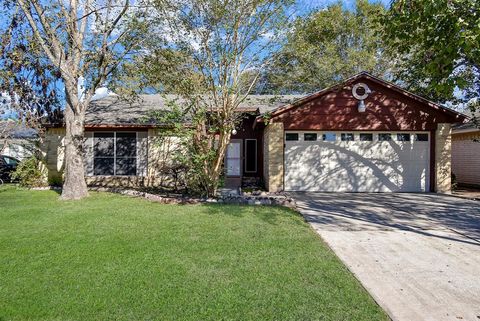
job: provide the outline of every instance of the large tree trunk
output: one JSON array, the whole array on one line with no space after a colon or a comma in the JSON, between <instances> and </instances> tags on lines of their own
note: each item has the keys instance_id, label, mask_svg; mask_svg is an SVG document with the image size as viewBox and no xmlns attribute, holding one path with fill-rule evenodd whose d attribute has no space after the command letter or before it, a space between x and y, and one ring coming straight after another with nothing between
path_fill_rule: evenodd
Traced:
<instances>
[{"instance_id":1,"label":"large tree trunk","mask_svg":"<svg viewBox=\"0 0 480 321\"><path fill-rule=\"evenodd\" d=\"M84 122L84 117L73 112L72 104L69 102L65 112L66 133L65 140L65 168L63 189L61 199L66 200L77 200L89 196L85 179L83 156Z\"/></svg>"}]
</instances>

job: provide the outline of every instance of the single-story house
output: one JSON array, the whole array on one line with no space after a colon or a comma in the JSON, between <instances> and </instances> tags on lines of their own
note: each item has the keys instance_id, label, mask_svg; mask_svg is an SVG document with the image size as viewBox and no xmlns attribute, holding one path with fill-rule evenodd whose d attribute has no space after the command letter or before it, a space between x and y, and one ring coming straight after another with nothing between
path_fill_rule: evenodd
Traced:
<instances>
[{"instance_id":1,"label":"single-story house","mask_svg":"<svg viewBox=\"0 0 480 321\"><path fill-rule=\"evenodd\" d=\"M451 184L451 124L465 121L464 115L434 103L369 74L362 72L341 83L307 96L250 96L239 108L239 112L244 112L247 116L234 132L225 158L225 174L227 184L234 185L253 178L262 181L268 191L389 192L426 192L430 191L449 192ZM169 162L171 144L154 144L155 140L162 137L162 128L153 122L145 122L145 116L151 110L166 108L164 100L160 95L143 95L138 102L128 103L111 96L95 102L88 109L86 117L85 160L86 175L88 183L155 185L162 176L162 167ZM60 175L63 167L63 153L62 142L65 130L60 126L48 127L44 148L47 158L50 178Z\"/></svg>"},{"instance_id":2,"label":"single-story house","mask_svg":"<svg viewBox=\"0 0 480 321\"><path fill-rule=\"evenodd\" d=\"M456 183L460 186L475 187L480 188L480 130L476 124L472 121L467 123L454 125L452 129L452 171L456 179Z\"/></svg>"},{"instance_id":3,"label":"single-story house","mask_svg":"<svg viewBox=\"0 0 480 321\"><path fill-rule=\"evenodd\" d=\"M33 155L37 145L38 139L38 134L36 130L18 124L16 121L7 120L5 121L0 121L0 153L3 155L9 156L21 161Z\"/></svg>"}]
</instances>

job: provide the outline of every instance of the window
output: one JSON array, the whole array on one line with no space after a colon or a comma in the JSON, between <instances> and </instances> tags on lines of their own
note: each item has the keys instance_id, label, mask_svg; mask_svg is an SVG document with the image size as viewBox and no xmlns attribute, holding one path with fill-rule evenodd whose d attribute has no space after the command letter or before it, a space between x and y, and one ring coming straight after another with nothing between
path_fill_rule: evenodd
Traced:
<instances>
[{"instance_id":1,"label":"window","mask_svg":"<svg viewBox=\"0 0 480 321\"><path fill-rule=\"evenodd\" d=\"M316 141L317 139L317 134L315 133L305 133L304 136L304 141Z\"/></svg>"},{"instance_id":2,"label":"window","mask_svg":"<svg viewBox=\"0 0 480 321\"><path fill-rule=\"evenodd\" d=\"M428 141L428 134L415 134L415 140L418 141Z\"/></svg>"},{"instance_id":3,"label":"window","mask_svg":"<svg viewBox=\"0 0 480 321\"><path fill-rule=\"evenodd\" d=\"M125 175L132 176L136 175L136 133L116 133L116 149L115 156L116 154L115 169L115 175Z\"/></svg>"},{"instance_id":4,"label":"window","mask_svg":"<svg viewBox=\"0 0 480 321\"><path fill-rule=\"evenodd\" d=\"M299 134L297 133L286 133L286 141L298 141L299 139Z\"/></svg>"},{"instance_id":5,"label":"window","mask_svg":"<svg viewBox=\"0 0 480 321\"><path fill-rule=\"evenodd\" d=\"M354 141L354 134L352 133L341 133L341 141Z\"/></svg>"},{"instance_id":6,"label":"window","mask_svg":"<svg viewBox=\"0 0 480 321\"><path fill-rule=\"evenodd\" d=\"M245 172L250 173L255 173L257 170L257 140L255 139L246 139L245 142Z\"/></svg>"},{"instance_id":7,"label":"window","mask_svg":"<svg viewBox=\"0 0 480 321\"><path fill-rule=\"evenodd\" d=\"M137 154L136 147L136 133L118 133L114 132L100 133L94 133L94 146L93 150L94 154L94 175L119 175L132 176L136 175Z\"/></svg>"},{"instance_id":8,"label":"window","mask_svg":"<svg viewBox=\"0 0 480 321\"><path fill-rule=\"evenodd\" d=\"M360 141L373 141L373 134L367 133L360 133L359 136Z\"/></svg>"},{"instance_id":9,"label":"window","mask_svg":"<svg viewBox=\"0 0 480 321\"><path fill-rule=\"evenodd\" d=\"M397 140L400 141L410 141L410 134L406 133L400 133L398 134L397 135Z\"/></svg>"},{"instance_id":10,"label":"window","mask_svg":"<svg viewBox=\"0 0 480 321\"><path fill-rule=\"evenodd\" d=\"M334 133L325 133L322 135L323 141L336 141L336 134Z\"/></svg>"},{"instance_id":11,"label":"window","mask_svg":"<svg viewBox=\"0 0 480 321\"><path fill-rule=\"evenodd\" d=\"M383 134L378 134L378 137L379 141L390 141L392 140L391 135L392 134L386 133L381 133Z\"/></svg>"}]
</instances>

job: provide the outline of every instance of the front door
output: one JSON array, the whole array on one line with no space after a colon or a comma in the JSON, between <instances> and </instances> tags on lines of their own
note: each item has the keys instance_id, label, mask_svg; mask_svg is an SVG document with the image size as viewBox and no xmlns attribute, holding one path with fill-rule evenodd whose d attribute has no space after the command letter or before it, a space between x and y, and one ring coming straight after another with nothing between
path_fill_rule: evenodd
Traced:
<instances>
[{"instance_id":1,"label":"front door","mask_svg":"<svg viewBox=\"0 0 480 321\"><path fill-rule=\"evenodd\" d=\"M226 156L226 176L231 177L241 177L241 162L242 140L232 140L228 146Z\"/></svg>"}]
</instances>

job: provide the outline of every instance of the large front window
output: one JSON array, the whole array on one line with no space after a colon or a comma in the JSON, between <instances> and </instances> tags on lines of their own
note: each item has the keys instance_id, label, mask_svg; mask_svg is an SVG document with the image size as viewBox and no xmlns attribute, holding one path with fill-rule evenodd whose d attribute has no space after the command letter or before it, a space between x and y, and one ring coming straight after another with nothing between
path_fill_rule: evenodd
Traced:
<instances>
[{"instance_id":1,"label":"large front window","mask_svg":"<svg viewBox=\"0 0 480 321\"><path fill-rule=\"evenodd\" d=\"M124 132L96 132L94 135L94 175L109 175L132 176L136 175L137 169L137 162L136 133Z\"/></svg>"}]
</instances>

